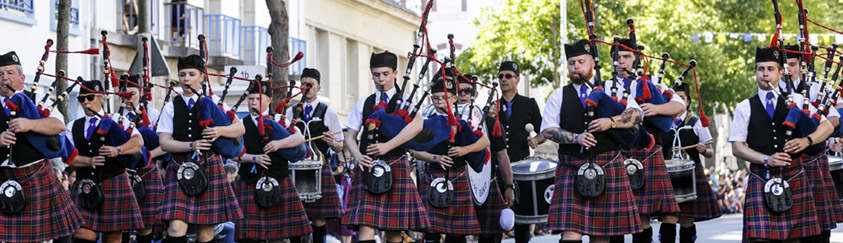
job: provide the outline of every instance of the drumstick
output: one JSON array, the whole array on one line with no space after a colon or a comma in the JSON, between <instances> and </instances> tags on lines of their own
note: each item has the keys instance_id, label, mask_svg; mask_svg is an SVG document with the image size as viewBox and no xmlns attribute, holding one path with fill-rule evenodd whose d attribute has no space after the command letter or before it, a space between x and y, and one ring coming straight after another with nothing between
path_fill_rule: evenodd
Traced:
<instances>
[{"instance_id":1,"label":"drumstick","mask_svg":"<svg viewBox=\"0 0 843 243\"><path fill-rule=\"evenodd\" d=\"M304 141L305 142L310 142L316 140L321 139L326 136L324 134L322 135L318 135L320 136L313 137ZM338 131L331 134L336 135L342 132L343 131Z\"/></svg>"},{"instance_id":2,"label":"drumstick","mask_svg":"<svg viewBox=\"0 0 843 243\"><path fill-rule=\"evenodd\" d=\"M687 146L678 148L674 148L673 151L674 152L678 151L693 148L697 146L695 145L691 145ZM709 145L713 143L713 141L709 141L702 144L706 145Z\"/></svg>"}]
</instances>

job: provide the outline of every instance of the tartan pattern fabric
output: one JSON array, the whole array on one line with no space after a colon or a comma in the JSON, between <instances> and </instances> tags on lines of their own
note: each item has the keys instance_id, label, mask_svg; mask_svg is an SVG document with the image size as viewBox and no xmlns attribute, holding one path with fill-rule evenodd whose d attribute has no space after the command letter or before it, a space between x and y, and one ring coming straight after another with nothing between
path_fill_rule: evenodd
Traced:
<instances>
[{"instance_id":1,"label":"tartan pattern fabric","mask_svg":"<svg viewBox=\"0 0 843 243\"><path fill-rule=\"evenodd\" d=\"M326 219L329 218L337 218L342 216L342 206L336 186L337 185L330 166L322 166L321 173L321 198L311 203L303 203L308 216Z\"/></svg>"},{"instance_id":2,"label":"tartan pattern fabric","mask_svg":"<svg viewBox=\"0 0 843 243\"><path fill-rule=\"evenodd\" d=\"M428 203L428 193L430 189L430 183L436 178L442 177L446 176L446 171L441 168L438 164L434 164L428 167L419 186L419 195L423 201L430 220L431 227L426 231L438 233L457 235L472 235L481 233L480 226L477 219L473 201L469 187L468 175L464 174L466 167L456 168L448 168L449 174L446 179L451 180L453 187L453 199L452 204L444 208L438 208L434 207Z\"/></svg>"},{"instance_id":3,"label":"tartan pattern fabric","mask_svg":"<svg viewBox=\"0 0 843 243\"><path fill-rule=\"evenodd\" d=\"M621 162L626 158L616 152L606 152L593 157L594 162L602 166L605 174L605 190L600 196L588 199L582 197L575 189L575 177L578 167L589 160L568 156L560 156L560 162L556 170L555 188L550 207L547 226L551 231L572 231L587 235L604 236L632 234L643 230L640 224L640 218L626 172Z\"/></svg>"},{"instance_id":4,"label":"tartan pattern fabric","mask_svg":"<svg viewBox=\"0 0 843 243\"><path fill-rule=\"evenodd\" d=\"M500 221L501 211L506 208L506 205L498 184L497 179L492 179L487 199L483 205L479 206L474 206L478 222L480 226L481 234L498 234L504 232L500 225Z\"/></svg>"},{"instance_id":5,"label":"tartan pattern fabric","mask_svg":"<svg viewBox=\"0 0 843 243\"><path fill-rule=\"evenodd\" d=\"M716 218L722 217L722 212L717 201L716 195L710 186L708 177L704 174L704 166L700 163L695 163L695 170L694 168L695 178L697 199L679 204L681 211L677 214L681 216L694 218L694 221L699 222Z\"/></svg>"},{"instance_id":6,"label":"tartan pattern fabric","mask_svg":"<svg viewBox=\"0 0 843 243\"><path fill-rule=\"evenodd\" d=\"M271 208L264 208L257 205L255 200L256 182L247 184L241 179L237 184L237 198L244 216L242 219L235 221L235 239L252 239L260 241L269 240L274 240L305 235L312 232L311 226L299 196L291 179L289 177L279 181L279 186L281 190L281 201L279 205Z\"/></svg>"},{"instance_id":7,"label":"tartan pattern fabric","mask_svg":"<svg viewBox=\"0 0 843 243\"><path fill-rule=\"evenodd\" d=\"M772 169L771 176L782 175L788 182L792 193L793 205L790 210L780 213L776 213L768 210L765 204L763 193L766 181L761 177L767 174L763 166L752 164L747 187L743 217L744 223L743 229L745 242L750 239L769 239L778 240L793 239L820 234L820 229L809 181L800 164L800 158L793 158L790 166L783 169L777 168ZM782 169L786 173L781 173Z\"/></svg>"},{"instance_id":8,"label":"tartan pattern fabric","mask_svg":"<svg viewBox=\"0 0 843 243\"><path fill-rule=\"evenodd\" d=\"M656 215L667 215L676 214L681 211L675 198L673 187L669 176L663 155L661 146L657 145L651 149L637 149L625 150L623 153L629 157L637 159L643 164L645 173L645 182L642 188L633 191L636 199L639 214Z\"/></svg>"},{"instance_id":9,"label":"tartan pattern fabric","mask_svg":"<svg viewBox=\"0 0 843 243\"><path fill-rule=\"evenodd\" d=\"M426 231L430 226L430 220L410 174L410 170L407 158L403 157L382 157L391 167L393 183L390 191L380 194L372 194L364 189L363 170L357 170L354 176L349 201L342 223L355 231L360 225L386 231Z\"/></svg>"},{"instance_id":10,"label":"tartan pattern fabric","mask_svg":"<svg viewBox=\"0 0 843 243\"><path fill-rule=\"evenodd\" d=\"M21 184L27 203L23 211L11 215L0 212L0 241L7 242L40 242L71 235L73 231L81 226L84 222L80 213L72 202L69 194L63 189L51 164L46 161L23 168L0 168L0 181L15 180Z\"/></svg>"},{"instance_id":11,"label":"tartan pattern fabric","mask_svg":"<svg viewBox=\"0 0 843 243\"><path fill-rule=\"evenodd\" d=\"M209 225L222 223L228 221L235 221L242 218L243 216L230 184L226 182L226 174L223 168L223 161L220 155L206 150L203 154L209 159L199 165L204 168L209 181L206 190L197 195L189 196L184 193L177 180L177 171L182 162L191 161L190 157L173 155L171 160L166 169L164 179L165 197L159 216L162 221L179 220L184 221L189 224Z\"/></svg>"},{"instance_id":12,"label":"tartan pattern fabric","mask_svg":"<svg viewBox=\"0 0 843 243\"><path fill-rule=\"evenodd\" d=\"M82 227L98 232L111 232L138 229L143 229L144 225L140 210L126 172L111 178L105 179L101 182L96 182L101 186L104 198L102 205L99 208L91 210L79 207L80 212L85 221ZM79 206L80 180L77 180L71 188L71 196L75 204Z\"/></svg>"},{"instance_id":13,"label":"tartan pattern fabric","mask_svg":"<svg viewBox=\"0 0 843 243\"><path fill-rule=\"evenodd\" d=\"M828 164L828 156L824 153L818 156L813 156L803 155L802 160L802 164L812 192L821 230L829 230L837 228L836 222L843 222L843 209L839 200L836 189L833 183Z\"/></svg>"},{"instance_id":14,"label":"tartan pattern fabric","mask_svg":"<svg viewBox=\"0 0 843 243\"><path fill-rule=\"evenodd\" d=\"M144 225L147 229L155 225L164 225L158 218L158 214L162 206L162 201L164 201L164 187L161 170L156 167L154 163L150 163L150 166L137 170L138 173L142 178L145 191L145 196L138 202L143 220Z\"/></svg>"}]
</instances>

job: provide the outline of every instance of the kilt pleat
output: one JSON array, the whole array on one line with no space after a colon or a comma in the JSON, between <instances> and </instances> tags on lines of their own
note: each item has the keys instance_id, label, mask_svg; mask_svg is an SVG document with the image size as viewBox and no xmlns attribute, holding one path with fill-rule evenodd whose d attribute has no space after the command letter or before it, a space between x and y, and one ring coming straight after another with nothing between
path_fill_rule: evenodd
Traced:
<instances>
[{"instance_id":1,"label":"kilt pleat","mask_svg":"<svg viewBox=\"0 0 843 243\"><path fill-rule=\"evenodd\" d=\"M504 232L500 225L500 221L501 211L506 208L506 205L498 184L497 179L492 179L490 187L489 194L484 204L479 206L475 206L475 210L482 234L496 234Z\"/></svg>"},{"instance_id":2,"label":"kilt pleat","mask_svg":"<svg viewBox=\"0 0 843 243\"><path fill-rule=\"evenodd\" d=\"M235 221L235 240L252 239L261 241L266 240L275 240L285 238L300 236L311 233L312 229L304 208L292 181L289 177L279 181L279 187L282 191L281 196L281 201L278 206L270 208L265 208L258 206L255 200L256 182L250 183L240 180L237 184L237 198L244 216L242 219Z\"/></svg>"},{"instance_id":3,"label":"kilt pleat","mask_svg":"<svg viewBox=\"0 0 843 243\"><path fill-rule=\"evenodd\" d=\"M827 155L824 153L818 156L813 156L803 155L802 160L802 164L810 184L809 184L812 192L820 226L822 230L831 230L837 228L837 222L843 222L843 210L835 187L833 183L829 168Z\"/></svg>"},{"instance_id":4,"label":"kilt pleat","mask_svg":"<svg viewBox=\"0 0 843 243\"><path fill-rule=\"evenodd\" d=\"M645 182L642 188L633 191L638 209L639 214L656 215L664 215L677 214L680 210L679 206L675 198L673 187L669 175L662 152L662 147L658 145L651 149L634 149L623 152L629 157L637 159L643 164L645 173Z\"/></svg>"},{"instance_id":5,"label":"kilt pleat","mask_svg":"<svg viewBox=\"0 0 843 243\"><path fill-rule=\"evenodd\" d=\"M626 172L622 164L624 157L616 152L607 152L596 156L593 161L602 166L605 174L605 190L600 196L593 198L583 198L575 189L575 175L579 166L589 161L570 156L560 156L560 162L556 170L555 188L550 207L547 227L553 231L572 231L587 235L602 236L620 235L636 233L642 231L639 214Z\"/></svg>"},{"instance_id":6,"label":"kilt pleat","mask_svg":"<svg viewBox=\"0 0 843 243\"><path fill-rule=\"evenodd\" d=\"M206 190L198 195L190 196L186 195L180 187L177 180L177 171L181 162L190 161L190 157L173 155L166 169L164 178L165 196L159 217L161 221L180 220L189 224L210 225L241 219L243 216L230 184L226 182L226 176L223 166L223 160L219 155L207 150L208 160L200 164L205 169L209 181Z\"/></svg>"},{"instance_id":7,"label":"kilt pleat","mask_svg":"<svg viewBox=\"0 0 843 243\"><path fill-rule=\"evenodd\" d=\"M406 157L381 158L391 165L393 182L391 190L382 194L372 194L365 190L362 170L357 170L354 176L348 205L342 223L352 229L356 229L360 226L365 226L387 231L426 231L430 226L430 220L415 185L410 176L410 169Z\"/></svg>"},{"instance_id":8,"label":"kilt pleat","mask_svg":"<svg viewBox=\"0 0 843 243\"><path fill-rule=\"evenodd\" d=\"M153 226L160 226L164 224L158 219L158 214L162 206L162 201L164 201L164 186L162 178L163 174L160 169L157 168L153 162L150 166L140 169L136 172L141 176L145 190L145 197L138 201L145 228L149 228Z\"/></svg>"},{"instance_id":9,"label":"kilt pleat","mask_svg":"<svg viewBox=\"0 0 843 243\"><path fill-rule=\"evenodd\" d=\"M764 201L764 186L766 182L762 177L766 174L763 166L752 164L746 191L744 210L744 241L751 239L771 239L778 240L793 239L820 234L820 229L815 206L813 202L813 196L811 192L809 180L803 170L799 158L791 160L791 165L783 169L777 167L771 172L771 176L783 175L790 187L792 193L793 205L788 211L777 213L768 210ZM786 172L781 173L782 169Z\"/></svg>"},{"instance_id":10,"label":"kilt pleat","mask_svg":"<svg viewBox=\"0 0 843 243\"><path fill-rule=\"evenodd\" d=\"M703 164L699 163L695 163L694 173L696 174L695 178L697 199L679 204L681 211L678 215L681 216L694 218L694 221L699 222L716 218L722 216L722 212L717 201L716 195L711 187L707 176L705 176Z\"/></svg>"},{"instance_id":11,"label":"kilt pleat","mask_svg":"<svg viewBox=\"0 0 843 243\"><path fill-rule=\"evenodd\" d=\"M111 178L105 179L101 182L97 182L102 188L104 199L102 204L99 208L91 210L79 207L79 210L85 221L82 227L98 232L111 232L140 229L144 229L143 219L137 202L129 181L127 173L123 173ZM75 204L79 205L80 195L79 197L80 190L79 185L81 180L77 180L70 191Z\"/></svg>"},{"instance_id":12,"label":"kilt pleat","mask_svg":"<svg viewBox=\"0 0 843 243\"><path fill-rule=\"evenodd\" d=\"M40 242L71 235L73 231L82 226L84 222L81 214L72 201L69 193L64 190L50 162L45 161L25 168L0 168L0 181L13 180L17 181L21 184L27 203L23 211L12 215L0 213L0 241L7 242Z\"/></svg>"},{"instance_id":13,"label":"kilt pleat","mask_svg":"<svg viewBox=\"0 0 843 243\"><path fill-rule=\"evenodd\" d=\"M424 203L426 209L432 226L426 231L438 233L457 235L472 235L482 233L477 219L472 197L469 187L468 174L466 176L464 167L458 169L450 168L447 179L452 181L454 191L452 204L444 208L438 208L434 207L428 203L428 192L430 188L430 183L436 178L442 177L446 176L446 172L437 165L429 166L419 186L419 195Z\"/></svg>"},{"instance_id":14,"label":"kilt pleat","mask_svg":"<svg viewBox=\"0 0 843 243\"><path fill-rule=\"evenodd\" d=\"M321 198L311 203L303 203L308 216L311 217L316 217L325 219L332 218L338 218L342 216L342 206L336 186L337 185L330 166L322 166L321 173Z\"/></svg>"}]
</instances>

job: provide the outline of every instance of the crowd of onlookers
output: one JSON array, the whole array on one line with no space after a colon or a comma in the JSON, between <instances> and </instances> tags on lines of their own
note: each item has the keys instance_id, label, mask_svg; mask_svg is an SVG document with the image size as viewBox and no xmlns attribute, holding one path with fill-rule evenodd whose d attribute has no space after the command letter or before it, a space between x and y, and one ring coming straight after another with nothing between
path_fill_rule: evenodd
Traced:
<instances>
[{"instance_id":1,"label":"crowd of onlookers","mask_svg":"<svg viewBox=\"0 0 843 243\"><path fill-rule=\"evenodd\" d=\"M705 170L705 174L709 177L709 183L716 194L721 211L725 214L738 213L742 213L748 178L747 168L741 169L736 171L732 171L727 169L722 169L716 170L713 166Z\"/></svg>"}]
</instances>

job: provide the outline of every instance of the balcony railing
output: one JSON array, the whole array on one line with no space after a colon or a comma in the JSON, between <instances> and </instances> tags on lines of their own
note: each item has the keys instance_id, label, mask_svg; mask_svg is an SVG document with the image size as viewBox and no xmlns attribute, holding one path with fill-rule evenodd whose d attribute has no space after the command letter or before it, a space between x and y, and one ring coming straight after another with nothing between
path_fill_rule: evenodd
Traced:
<instances>
[{"instance_id":1,"label":"balcony railing","mask_svg":"<svg viewBox=\"0 0 843 243\"><path fill-rule=\"evenodd\" d=\"M203 22L204 13L204 9L182 2L177 2L175 3L165 3L165 28L169 27L169 30L165 30L164 37L163 38L167 39L172 46L181 46L199 49L198 35L204 30L204 20Z\"/></svg>"},{"instance_id":2,"label":"balcony railing","mask_svg":"<svg viewBox=\"0 0 843 243\"><path fill-rule=\"evenodd\" d=\"M267 29L260 26L241 26L242 57L245 65L266 65L266 47L271 46L271 40Z\"/></svg>"},{"instance_id":3,"label":"balcony railing","mask_svg":"<svg viewBox=\"0 0 843 243\"><path fill-rule=\"evenodd\" d=\"M207 39L208 51L209 55L225 56L237 59L241 59L240 37L241 27L241 21L236 18L220 14L207 14L204 16L206 25L204 33L205 33Z\"/></svg>"},{"instance_id":4,"label":"balcony railing","mask_svg":"<svg viewBox=\"0 0 843 243\"><path fill-rule=\"evenodd\" d=\"M290 66L290 75L300 75L303 68L306 67L306 57L307 59L306 50L306 41L302 40L291 37L289 41L290 51L290 55L291 57L295 55L299 52L305 53L304 58L303 58Z\"/></svg>"},{"instance_id":5,"label":"balcony railing","mask_svg":"<svg viewBox=\"0 0 843 243\"><path fill-rule=\"evenodd\" d=\"M9 10L13 10L22 12L25 14L30 14L34 13L33 0L0 0L0 9Z\"/></svg>"}]
</instances>

